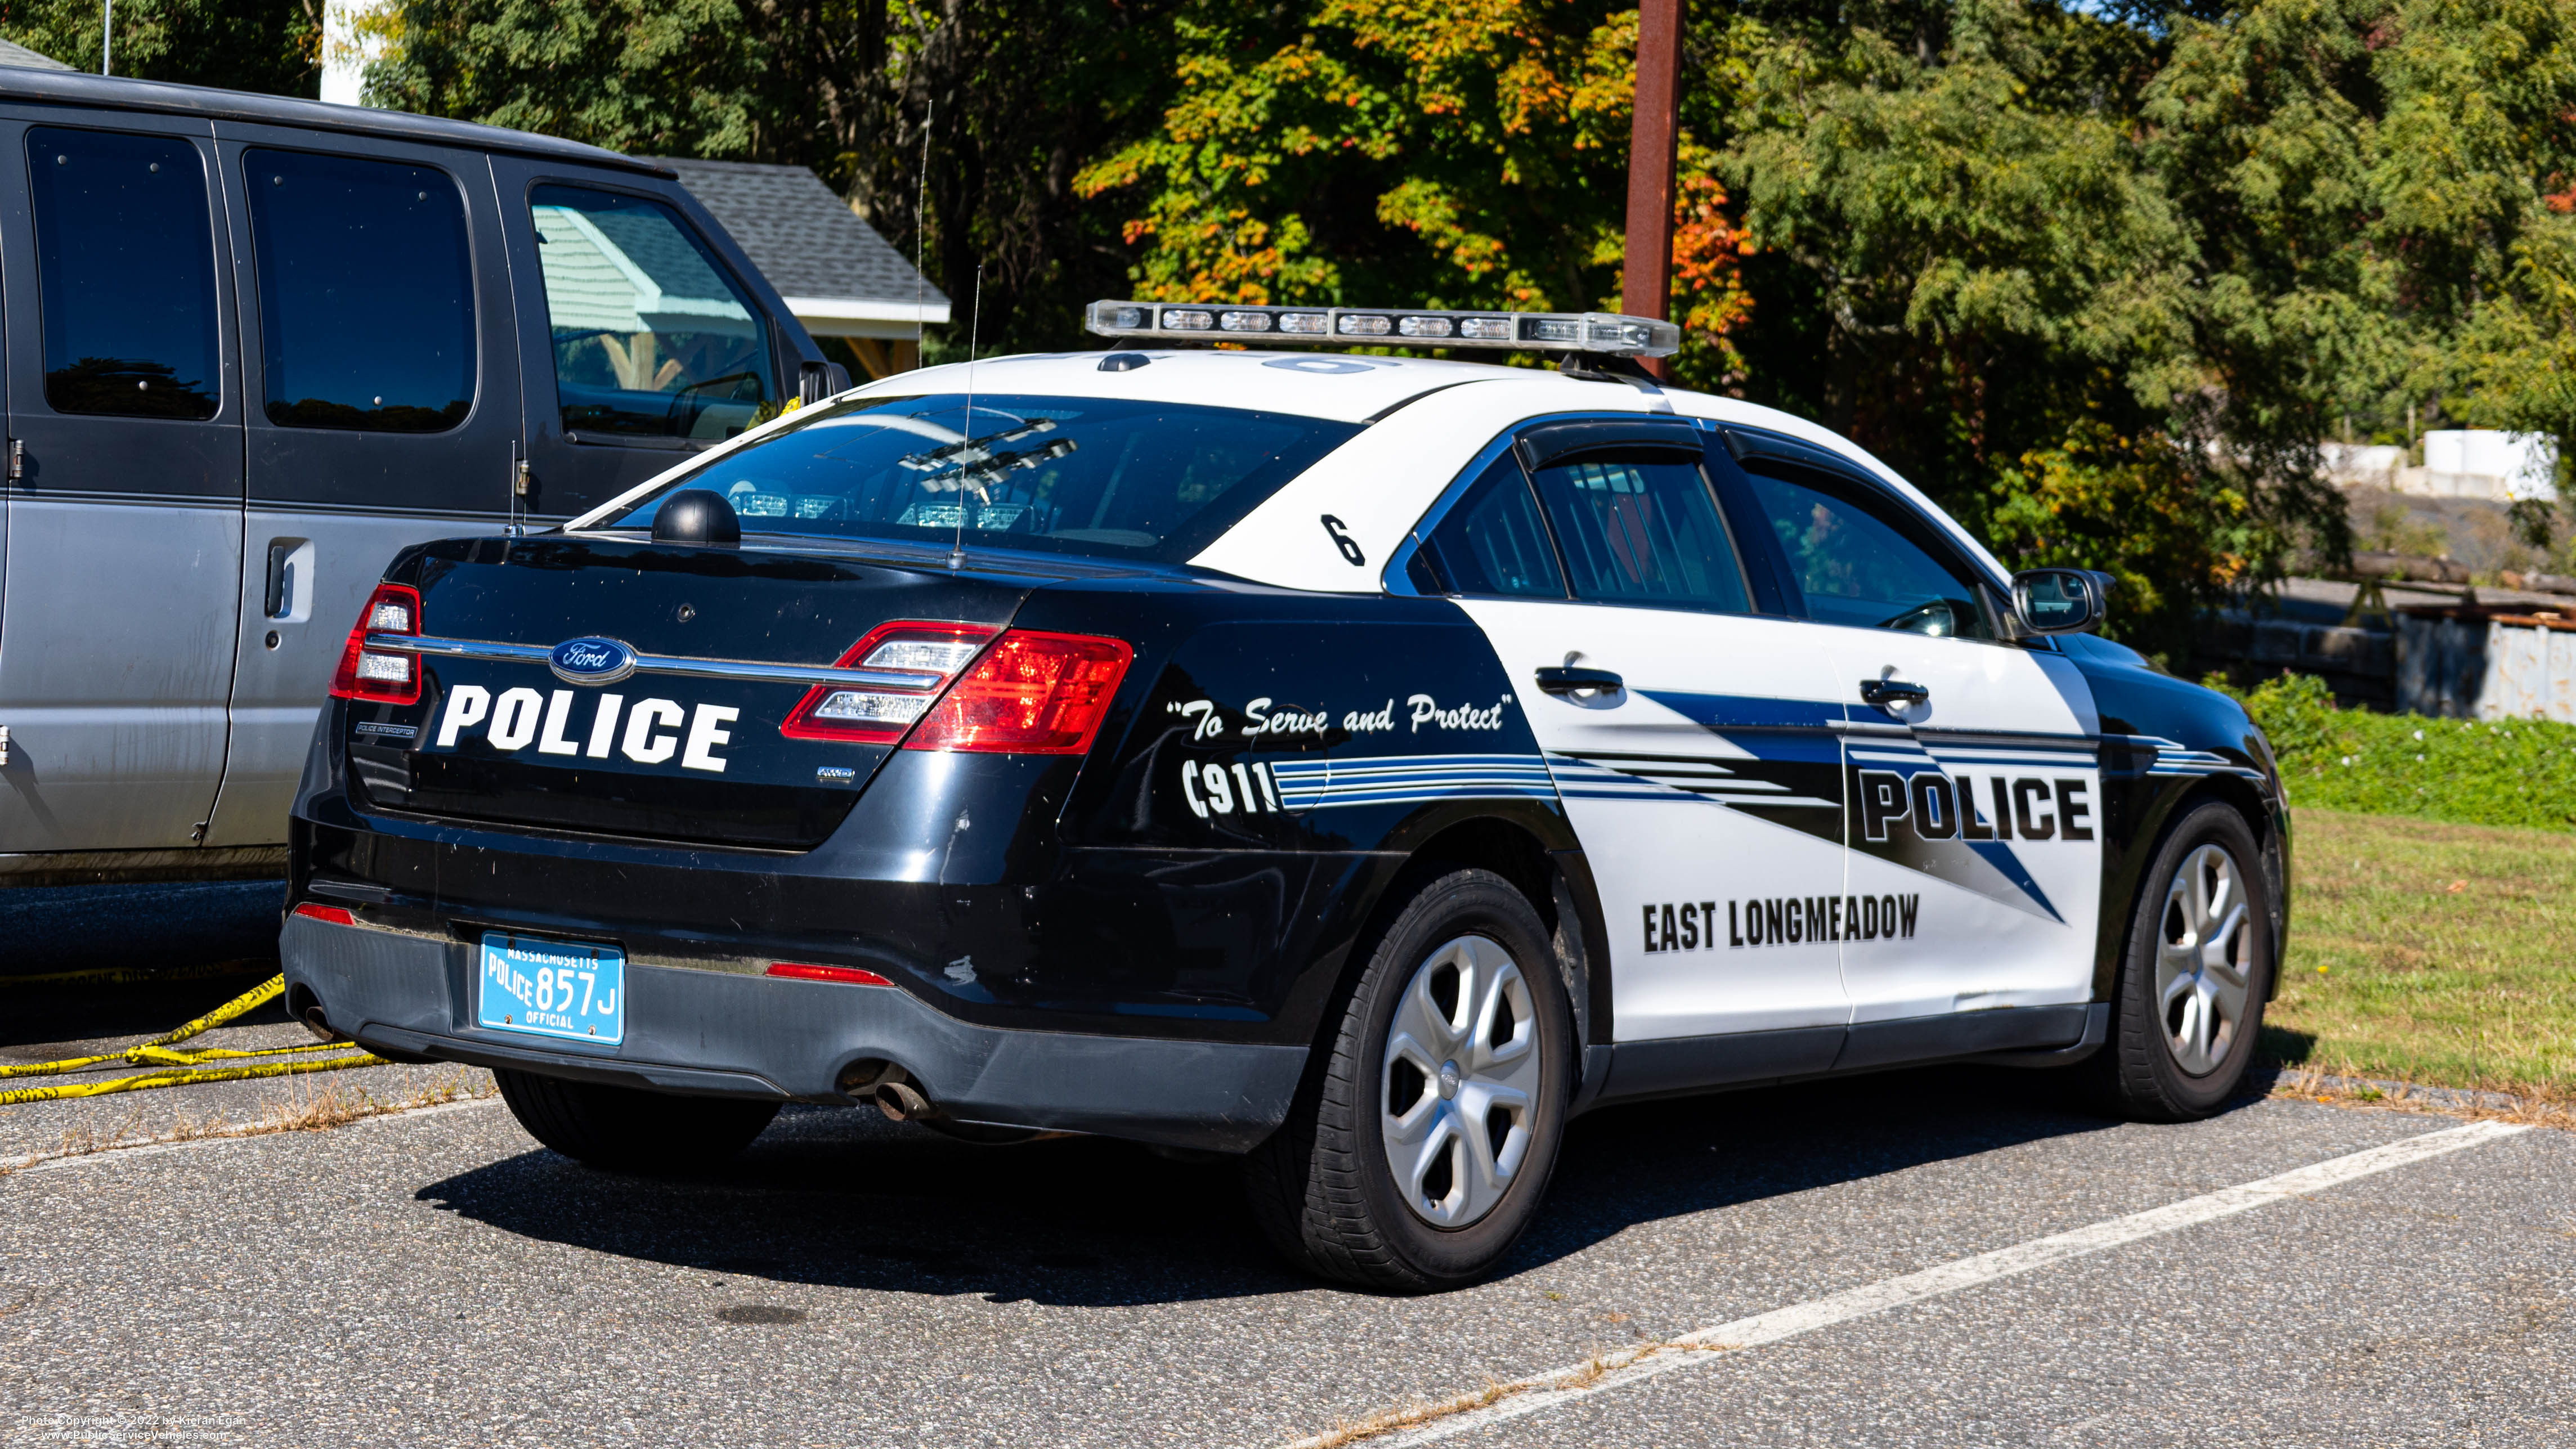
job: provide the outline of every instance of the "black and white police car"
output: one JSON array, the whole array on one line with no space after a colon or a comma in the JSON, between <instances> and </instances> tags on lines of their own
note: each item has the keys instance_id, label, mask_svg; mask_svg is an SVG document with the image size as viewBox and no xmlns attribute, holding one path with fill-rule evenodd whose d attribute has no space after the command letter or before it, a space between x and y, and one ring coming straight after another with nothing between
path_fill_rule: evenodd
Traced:
<instances>
[{"instance_id":1,"label":"black and white police car","mask_svg":"<svg viewBox=\"0 0 2576 1449\"><path fill-rule=\"evenodd\" d=\"M597 1165L650 1169L737 1151L788 1101L859 1104L985 1141L1067 1130L1241 1157L1255 1210L1280 1246L1324 1274L1399 1291L1458 1285L1489 1269L1535 1215L1571 1116L1611 1102L1953 1059L2076 1069L2126 1115L2173 1121L2216 1111L2244 1074L2283 939L2288 815L2267 745L2237 706L2086 633L2105 603L2098 575L2047 570L2015 576L1914 489L1848 441L1792 415L1656 385L1630 359L1672 350L1670 326L1627 317L1098 303L1090 324L1130 351L1000 358L903 374L786 415L553 532L435 542L400 554L351 635L296 803L284 962L292 1010L392 1058L484 1063L537 1139ZM1299 342L1558 352L1557 370L1280 348Z\"/></svg>"}]
</instances>

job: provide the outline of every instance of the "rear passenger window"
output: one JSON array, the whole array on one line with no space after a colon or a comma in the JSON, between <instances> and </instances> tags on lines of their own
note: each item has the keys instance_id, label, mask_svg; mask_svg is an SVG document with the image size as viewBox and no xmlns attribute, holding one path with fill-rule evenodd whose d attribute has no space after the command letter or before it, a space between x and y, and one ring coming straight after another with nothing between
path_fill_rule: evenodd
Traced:
<instances>
[{"instance_id":1,"label":"rear passenger window","mask_svg":"<svg viewBox=\"0 0 2576 1449\"><path fill-rule=\"evenodd\" d=\"M461 198L454 180L432 167L255 148L243 157L260 301L267 417L281 426L414 433L442 432L461 423L471 409L476 365L471 263Z\"/></svg>"},{"instance_id":2,"label":"rear passenger window","mask_svg":"<svg viewBox=\"0 0 2576 1449\"><path fill-rule=\"evenodd\" d=\"M212 418L220 395L214 256L204 167L198 149L182 138L38 127L28 132L28 156L39 274L46 403L58 413L191 419Z\"/></svg>"},{"instance_id":3,"label":"rear passenger window","mask_svg":"<svg viewBox=\"0 0 2576 1449\"><path fill-rule=\"evenodd\" d=\"M575 433L719 441L759 421L776 393L761 316L676 212L652 200L565 186L540 186L530 196L550 324L562 426Z\"/></svg>"},{"instance_id":4,"label":"rear passenger window","mask_svg":"<svg viewBox=\"0 0 2576 1449\"><path fill-rule=\"evenodd\" d=\"M1631 605L1735 613L1752 612L1739 558L1699 467L1659 450L1629 455L1594 453L1540 470L1533 480L1557 539L1574 598Z\"/></svg>"},{"instance_id":5,"label":"rear passenger window","mask_svg":"<svg viewBox=\"0 0 2576 1449\"><path fill-rule=\"evenodd\" d=\"M1565 590L1554 552L1528 482L1517 461L1508 454L1492 466L1427 540L1426 550L1438 572L1441 591L1469 595L1564 598Z\"/></svg>"}]
</instances>

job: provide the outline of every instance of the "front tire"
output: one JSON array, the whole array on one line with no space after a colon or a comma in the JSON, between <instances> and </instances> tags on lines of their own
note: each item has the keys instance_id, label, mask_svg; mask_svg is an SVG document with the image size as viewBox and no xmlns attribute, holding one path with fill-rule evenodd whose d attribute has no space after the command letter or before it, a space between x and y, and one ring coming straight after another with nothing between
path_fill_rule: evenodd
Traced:
<instances>
[{"instance_id":1,"label":"front tire","mask_svg":"<svg viewBox=\"0 0 2576 1449\"><path fill-rule=\"evenodd\" d=\"M494 1075L504 1100L523 1127L543 1145L593 1167L632 1172L673 1172L712 1165L735 1156L763 1131L779 1110L776 1101L679 1096L496 1069Z\"/></svg>"},{"instance_id":2,"label":"front tire","mask_svg":"<svg viewBox=\"0 0 2576 1449\"><path fill-rule=\"evenodd\" d=\"M2191 810L2167 836L2141 886L2115 994L2114 1026L2108 1048L2096 1061L2096 1081L2113 1112L2136 1122L2179 1122L2213 1116L2238 1091L2250 1066L2272 980L2270 891L2257 841L2241 813L2225 803L2211 802Z\"/></svg>"},{"instance_id":3,"label":"front tire","mask_svg":"<svg viewBox=\"0 0 2576 1449\"><path fill-rule=\"evenodd\" d=\"M1264 1231L1285 1254L1323 1276L1383 1291L1422 1292L1463 1286L1486 1274L1533 1221L1556 1162L1574 1076L1573 1020L1550 935L1531 903L1499 875L1463 869L1423 884L1359 950L1364 964L1342 1007L1339 1026L1281 1130L1246 1159L1246 1186Z\"/></svg>"}]
</instances>

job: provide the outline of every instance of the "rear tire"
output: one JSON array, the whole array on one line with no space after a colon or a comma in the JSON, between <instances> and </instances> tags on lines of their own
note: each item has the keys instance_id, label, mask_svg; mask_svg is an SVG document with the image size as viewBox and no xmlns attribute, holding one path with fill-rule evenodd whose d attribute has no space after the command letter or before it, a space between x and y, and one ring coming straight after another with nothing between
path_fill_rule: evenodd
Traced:
<instances>
[{"instance_id":1,"label":"rear tire","mask_svg":"<svg viewBox=\"0 0 2576 1449\"><path fill-rule=\"evenodd\" d=\"M2097 1094L2114 1114L2140 1122L2179 1122L2203 1119L2219 1111L2239 1090L2251 1063L2273 975L2270 889L2258 843L2240 811L2212 801L2193 809L2169 833L2142 882L2114 996L2114 1019L2107 1047L2090 1064Z\"/></svg>"},{"instance_id":2,"label":"rear tire","mask_svg":"<svg viewBox=\"0 0 2576 1449\"><path fill-rule=\"evenodd\" d=\"M494 1074L504 1100L523 1127L544 1146L594 1167L633 1172L670 1172L711 1165L735 1156L765 1129L780 1107L775 1101L680 1096L496 1069Z\"/></svg>"},{"instance_id":3,"label":"rear tire","mask_svg":"<svg viewBox=\"0 0 2576 1449\"><path fill-rule=\"evenodd\" d=\"M1531 903L1499 875L1462 869L1423 884L1354 954L1364 965L1340 1006L1339 1020L1281 1130L1245 1159L1245 1185L1261 1227L1282 1253L1320 1275L1381 1291L1413 1293L1460 1287L1485 1275L1533 1221L1554 1169L1575 1074L1572 1015L1549 933Z\"/></svg>"}]
</instances>

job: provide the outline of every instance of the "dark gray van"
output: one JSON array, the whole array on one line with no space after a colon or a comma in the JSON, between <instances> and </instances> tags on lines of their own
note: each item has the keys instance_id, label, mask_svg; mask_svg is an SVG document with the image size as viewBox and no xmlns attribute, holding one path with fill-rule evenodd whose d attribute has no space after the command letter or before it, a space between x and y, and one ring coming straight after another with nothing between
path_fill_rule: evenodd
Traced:
<instances>
[{"instance_id":1,"label":"dark gray van","mask_svg":"<svg viewBox=\"0 0 2576 1449\"><path fill-rule=\"evenodd\" d=\"M397 549L432 538L550 524L585 511L784 407L848 385L722 229L661 166L562 140L390 112L52 71L0 68L0 321L5 327L6 482L0 514L0 884L264 872L282 862L288 807L338 655L361 602Z\"/></svg>"}]
</instances>

